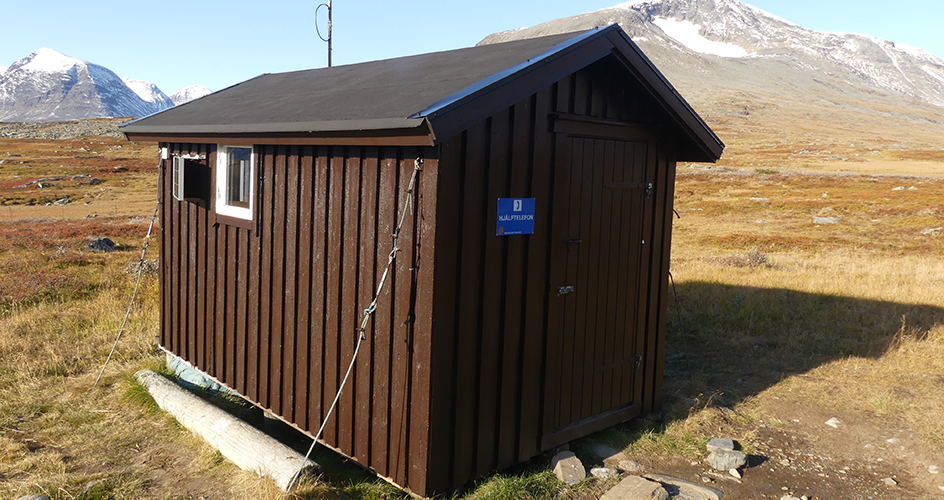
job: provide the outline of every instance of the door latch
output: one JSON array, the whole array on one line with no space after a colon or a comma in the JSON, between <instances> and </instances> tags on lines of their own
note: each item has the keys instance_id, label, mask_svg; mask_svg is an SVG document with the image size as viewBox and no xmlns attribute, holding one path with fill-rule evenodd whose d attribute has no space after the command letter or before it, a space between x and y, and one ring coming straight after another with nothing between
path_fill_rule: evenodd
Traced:
<instances>
[{"instance_id":1,"label":"door latch","mask_svg":"<svg viewBox=\"0 0 944 500\"><path fill-rule=\"evenodd\" d=\"M568 286L562 286L558 287L557 295L558 297L562 295L567 295L575 292L575 286L571 285L566 285Z\"/></svg>"},{"instance_id":2,"label":"door latch","mask_svg":"<svg viewBox=\"0 0 944 500\"><path fill-rule=\"evenodd\" d=\"M634 369L638 370L641 364L643 359L643 355L636 353L635 358Z\"/></svg>"}]
</instances>

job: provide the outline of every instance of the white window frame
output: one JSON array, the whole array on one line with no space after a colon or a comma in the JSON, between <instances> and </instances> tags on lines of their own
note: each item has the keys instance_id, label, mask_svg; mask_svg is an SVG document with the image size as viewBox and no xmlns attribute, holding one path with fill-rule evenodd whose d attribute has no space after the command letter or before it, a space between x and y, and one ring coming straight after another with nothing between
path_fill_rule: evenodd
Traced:
<instances>
[{"instance_id":1,"label":"white window frame","mask_svg":"<svg viewBox=\"0 0 944 500\"><path fill-rule=\"evenodd\" d=\"M172 160L172 186L173 198L178 201L182 201L185 200L185 158L180 156L174 156Z\"/></svg>"},{"instance_id":2,"label":"white window frame","mask_svg":"<svg viewBox=\"0 0 944 500\"><path fill-rule=\"evenodd\" d=\"M216 184L215 195L215 209L218 214L252 221L255 200L256 176L256 155L254 147L249 145L226 144L228 145L218 145L217 150ZM251 149L249 180L249 207L245 208L227 204L227 191L228 183L227 168L228 152L229 148L247 148Z\"/></svg>"}]
</instances>

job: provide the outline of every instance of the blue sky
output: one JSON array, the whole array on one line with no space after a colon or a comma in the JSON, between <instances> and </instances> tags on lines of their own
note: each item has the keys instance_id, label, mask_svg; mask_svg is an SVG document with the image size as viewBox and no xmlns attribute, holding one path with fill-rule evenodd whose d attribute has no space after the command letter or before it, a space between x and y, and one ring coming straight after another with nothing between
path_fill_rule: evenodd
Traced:
<instances>
[{"instance_id":1,"label":"blue sky","mask_svg":"<svg viewBox=\"0 0 944 500\"><path fill-rule=\"evenodd\" d=\"M142 2L109 0L30 0L4 3L0 66L6 66L41 47L49 47L70 56L108 67L121 76L151 81L167 93L198 83L217 90L261 74L325 66L326 48L314 31L314 11L319 1L275 0L269 2L234 0L227 1L179 0ZM334 0L334 65L338 65L471 46L489 33L526 26L615 5L626 0L547 0L539 2L480 0L476 2L363 0ZM944 38L939 27L944 16L944 0L755 0L746 2L797 24L821 31L861 33L915 46L944 58Z\"/></svg>"}]
</instances>

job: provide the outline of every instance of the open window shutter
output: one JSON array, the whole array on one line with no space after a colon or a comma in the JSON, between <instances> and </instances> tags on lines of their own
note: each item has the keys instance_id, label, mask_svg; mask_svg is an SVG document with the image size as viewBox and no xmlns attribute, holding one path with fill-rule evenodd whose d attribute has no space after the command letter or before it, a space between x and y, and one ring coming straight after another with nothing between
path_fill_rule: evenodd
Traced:
<instances>
[{"instance_id":1,"label":"open window shutter","mask_svg":"<svg viewBox=\"0 0 944 500\"><path fill-rule=\"evenodd\" d=\"M185 158L176 155L173 159L173 170L172 174L173 180L172 184L173 196L175 200L181 201L185 200L185 166L186 162Z\"/></svg>"}]
</instances>

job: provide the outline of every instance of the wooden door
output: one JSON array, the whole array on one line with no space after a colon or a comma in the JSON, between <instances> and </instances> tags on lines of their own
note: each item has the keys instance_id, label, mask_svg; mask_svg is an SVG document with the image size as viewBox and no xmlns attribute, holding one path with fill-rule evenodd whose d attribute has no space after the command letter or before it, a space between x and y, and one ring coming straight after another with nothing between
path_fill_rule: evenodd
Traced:
<instances>
[{"instance_id":1,"label":"wooden door","mask_svg":"<svg viewBox=\"0 0 944 500\"><path fill-rule=\"evenodd\" d=\"M644 234L645 217L654 169L653 142L645 139L631 140L560 134L557 141L551 243L551 286L545 410L545 421L542 448L546 449L626 420L640 413L642 355L645 351L639 325L641 281L648 279Z\"/></svg>"}]
</instances>

